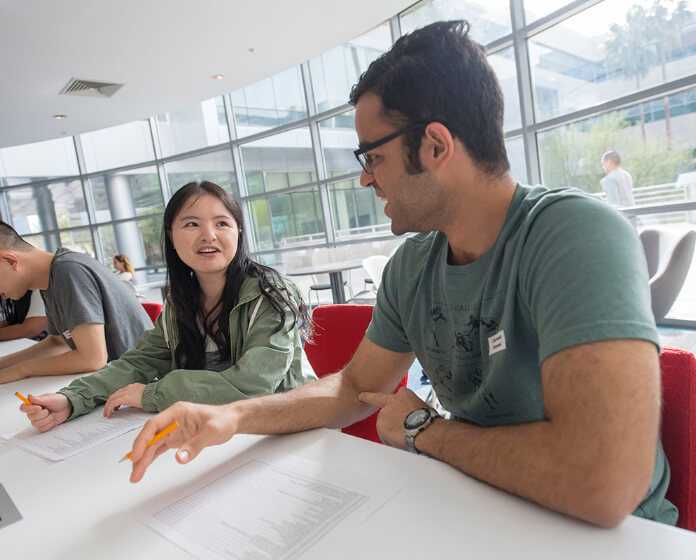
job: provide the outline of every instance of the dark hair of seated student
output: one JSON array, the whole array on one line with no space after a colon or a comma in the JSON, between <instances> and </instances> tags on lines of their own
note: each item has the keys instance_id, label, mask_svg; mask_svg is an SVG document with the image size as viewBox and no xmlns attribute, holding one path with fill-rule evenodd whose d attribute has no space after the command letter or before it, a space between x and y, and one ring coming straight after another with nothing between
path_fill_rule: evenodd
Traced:
<instances>
[{"instance_id":1,"label":"dark hair of seated student","mask_svg":"<svg viewBox=\"0 0 696 560\"><path fill-rule=\"evenodd\" d=\"M167 266L167 306L175 311L179 342L175 351L177 366L183 369L205 369L205 336L209 336L219 348L221 360L229 360L231 355L230 331L228 327L230 313L238 302L240 289L246 277L257 277L261 291L269 300L272 307L280 315L276 333L284 327L287 312L293 315L292 329L297 323L308 337L311 323L304 303L297 304L285 286L278 272L251 259L249 255L246 239L247 234L242 210L238 202L220 186L208 181L187 183L173 195L165 208L162 239L163 251ZM239 231L238 249L226 272L226 282L220 299L216 306L204 316L203 312L202 291L195 273L178 255L171 238L172 225L179 212L191 198L211 195L219 199L237 223ZM202 333L199 324L204 328Z\"/></svg>"}]
</instances>

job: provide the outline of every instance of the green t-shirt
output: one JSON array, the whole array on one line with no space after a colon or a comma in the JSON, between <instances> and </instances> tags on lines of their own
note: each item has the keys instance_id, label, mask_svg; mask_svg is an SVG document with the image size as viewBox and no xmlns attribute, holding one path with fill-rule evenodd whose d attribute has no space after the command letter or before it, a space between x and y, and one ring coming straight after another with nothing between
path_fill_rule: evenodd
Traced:
<instances>
[{"instance_id":1,"label":"green t-shirt","mask_svg":"<svg viewBox=\"0 0 696 560\"><path fill-rule=\"evenodd\" d=\"M482 426L496 426L540 421L545 419L540 364L551 355L574 345L610 339L640 339L659 344L651 309L647 269L639 240L629 222L606 204L575 189L551 189L518 185L503 227L494 245L479 260L463 266L448 265L448 241L442 232L420 234L406 240L386 266L368 336L373 343L396 352L414 352L425 371L440 402L455 418ZM664 498L669 481L669 468L659 444L650 492L634 514L674 524L677 516L676 508Z\"/></svg>"}]
</instances>

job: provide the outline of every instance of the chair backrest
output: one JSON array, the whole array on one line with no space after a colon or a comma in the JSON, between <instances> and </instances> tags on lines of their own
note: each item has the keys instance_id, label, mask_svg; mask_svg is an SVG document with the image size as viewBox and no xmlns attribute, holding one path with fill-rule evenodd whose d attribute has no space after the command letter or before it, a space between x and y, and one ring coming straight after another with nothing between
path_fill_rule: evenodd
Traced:
<instances>
[{"instance_id":1,"label":"chair backrest","mask_svg":"<svg viewBox=\"0 0 696 560\"><path fill-rule=\"evenodd\" d=\"M312 316L315 328L315 333L313 339L305 344L305 353L315 373L320 378L340 370L349 362L361 341L372 317L372 305L339 304L320 306L315 309ZM343 429L344 433L352 435L373 441L380 442L376 427L377 412L370 416ZM394 390L406 385L407 373Z\"/></svg>"},{"instance_id":2,"label":"chair backrest","mask_svg":"<svg viewBox=\"0 0 696 560\"><path fill-rule=\"evenodd\" d=\"M362 262L363 267L367 273L369 278L373 281L375 288L379 288L381 281L383 271L389 259L389 257L382 255L374 255L364 259Z\"/></svg>"},{"instance_id":3,"label":"chair backrest","mask_svg":"<svg viewBox=\"0 0 696 560\"><path fill-rule=\"evenodd\" d=\"M696 242L696 231L690 230L681 235L677 242L665 256L660 258L661 263L658 271L650 280L651 299L653 312L656 321L660 321L666 316L679 294L691 266ZM659 245L664 245L661 240Z\"/></svg>"},{"instance_id":4,"label":"chair backrest","mask_svg":"<svg viewBox=\"0 0 696 560\"><path fill-rule=\"evenodd\" d=\"M662 423L662 442L671 470L671 479L667 497L679 510L678 526L692 531L696 530L696 357L691 353L684 350L665 347L660 356L663 406Z\"/></svg>"},{"instance_id":5,"label":"chair backrest","mask_svg":"<svg viewBox=\"0 0 696 560\"><path fill-rule=\"evenodd\" d=\"M648 268L649 277L652 278L656 273L659 267L660 257L660 231L655 229L647 228L640 232L639 236L643 246Z\"/></svg>"},{"instance_id":6,"label":"chair backrest","mask_svg":"<svg viewBox=\"0 0 696 560\"><path fill-rule=\"evenodd\" d=\"M153 323L155 322L161 313L163 306L161 303L153 302L141 302L141 304Z\"/></svg>"}]
</instances>

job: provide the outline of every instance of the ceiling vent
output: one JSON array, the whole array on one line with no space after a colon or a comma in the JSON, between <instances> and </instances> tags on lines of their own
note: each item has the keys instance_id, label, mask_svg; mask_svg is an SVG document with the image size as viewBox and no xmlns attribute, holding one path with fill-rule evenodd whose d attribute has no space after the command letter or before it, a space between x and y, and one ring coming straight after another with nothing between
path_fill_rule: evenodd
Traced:
<instances>
[{"instance_id":1,"label":"ceiling vent","mask_svg":"<svg viewBox=\"0 0 696 560\"><path fill-rule=\"evenodd\" d=\"M123 85L114 83L92 81L72 78L60 92L61 95L79 96L103 98L108 98L115 94Z\"/></svg>"}]
</instances>

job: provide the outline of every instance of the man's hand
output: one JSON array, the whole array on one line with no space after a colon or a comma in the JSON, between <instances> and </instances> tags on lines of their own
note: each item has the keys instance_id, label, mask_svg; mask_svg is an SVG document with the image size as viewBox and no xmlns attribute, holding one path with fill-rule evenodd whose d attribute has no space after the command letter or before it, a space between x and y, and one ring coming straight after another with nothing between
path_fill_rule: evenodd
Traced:
<instances>
[{"instance_id":1,"label":"man's hand","mask_svg":"<svg viewBox=\"0 0 696 560\"><path fill-rule=\"evenodd\" d=\"M145 385L140 383L134 383L125 386L113 393L106 402L103 412L104 417L110 418L114 411L118 409L122 406L126 406L134 408L142 409L142 397Z\"/></svg>"},{"instance_id":2,"label":"man's hand","mask_svg":"<svg viewBox=\"0 0 696 560\"><path fill-rule=\"evenodd\" d=\"M0 384L8 383L19 380L29 377L29 375L21 365L14 365L16 366L11 366L4 369L0 370Z\"/></svg>"},{"instance_id":3,"label":"man's hand","mask_svg":"<svg viewBox=\"0 0 696 560\"><path fill-rule=\"evenodd\" d=\"M176 458L179 463L184 464L192 460L206 447L224 443L237 433L237 418L230 405L220 406L202 405L183 402L178 402L148 421L134 441L132 456L133 465L130 480L135 483L140 481L149 465L160 455L169 449L178 448ZM148 441L174 421L178 422L178 428L165 438L149 447L146 447Z\"/></svg>"},{"instance_id":4,"label":"man's hand","mask_svg":"<svg viewBox=\"0 0 696 560\"><path fill-rule=\"evenodd\" d=\"M419 408L427 408L427 404L412 391L403 387L395 394L389 394L365 392L359 394L358 398L362 402L381 409L378 415L376 425L378 434L383 443L405 450L404 421L409 413Z\"/></svg>"},{"instance_id":5,"label":"man's hand","mask_svg":"<svg viewBox=\"0 0 696 560\"><path fill-rule=\"evenodd\" d=\"M25 413L35 428L41 432L45 432L64 422L70 415L72 409L67 397L59 393L49 393L38 396L28 395L31 405L22 404L19 409Z\"/></svg>"}]
</instances>

